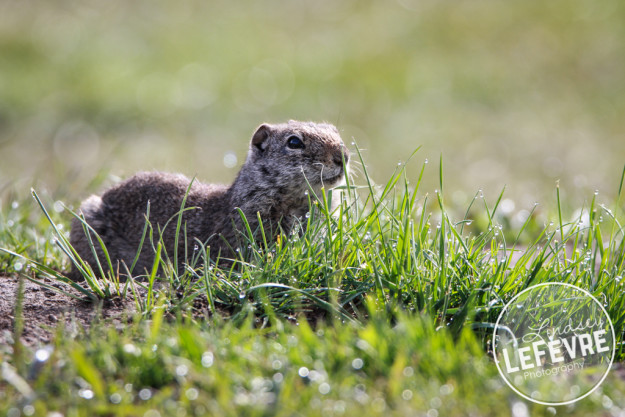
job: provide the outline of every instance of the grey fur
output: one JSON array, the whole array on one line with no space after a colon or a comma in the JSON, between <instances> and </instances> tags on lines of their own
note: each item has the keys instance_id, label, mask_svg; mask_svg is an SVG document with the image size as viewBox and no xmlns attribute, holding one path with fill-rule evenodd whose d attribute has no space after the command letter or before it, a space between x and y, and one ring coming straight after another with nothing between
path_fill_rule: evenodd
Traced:
<instances>
[{"instance_id":1,"label":"grey fur","mask_svg":"<svg viewBox=\"0 0 625 417\"><path fill-rule=\"evenodd\" d=\"M240 246L240 232L244 228L236 207L242 209L253 231L258 227L257 213L259 213L266 231L270 233L276 230L278 225L288 232L295 218L301 217L308 211L307 180L315 193L319 194L322 187L329 189L341 183L344 178L343 159L347 163L350 155L334 125L308 122L290 121L284 124L262 124L253 135L247 158L232 185L228 186L205 184L193 180L185 207L191 209L183 212L183 231L186 227L187 251L194 247L196 238L210 246L212 258L233 256L232 249ZM182 175L156 172L141 172L109 189L101 197L93 195L83 202L79 212L104 241L116 273L125 275L124 263L130 268L138 249L145 222L148 201L150 206L149 218L154 231L154 241L158 240L159 230L165 228L163 236L164 248L169 256L173 256L177 216L191 180ZM80 221L73 219L69 240L79 254L97 273L98 267L89 244L89 240ZM142 274L151 270L154 259L153 245L147 237L132 275ZM304 142L304 149L291 149L287 142L293 135ZM185 248L184 235L182 231L179 240L179 264L184 262ZM92 235L101 265L105 268L106 262L101 249ZM76 281L83 278L74 267L69 276Z\"/></svg>"}]
</instances>

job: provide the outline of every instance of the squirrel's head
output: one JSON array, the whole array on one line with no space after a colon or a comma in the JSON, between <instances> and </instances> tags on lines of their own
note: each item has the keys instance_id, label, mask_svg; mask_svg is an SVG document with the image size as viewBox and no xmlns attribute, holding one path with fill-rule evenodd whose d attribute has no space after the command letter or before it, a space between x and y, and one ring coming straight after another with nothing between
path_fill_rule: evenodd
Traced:
<instances>
[{"instance_id":1,"label":"squirrel's head","mask_svg":"<svg viewBox=\"0 0 625 417\"><path fill-rule=\"evenodd\" d=\"M260 176L259 181L273 183L278 188L286 189L296 192L308 190L308 183L316 192L323 187L327 189L333 188L343 182L350 154L343 142L336 127L330 124L321 124L309 122L301 122L292 120L284 124L263 124L257 129L252 138L247 162L253 165Z\"/></svg>"}]
</instances>

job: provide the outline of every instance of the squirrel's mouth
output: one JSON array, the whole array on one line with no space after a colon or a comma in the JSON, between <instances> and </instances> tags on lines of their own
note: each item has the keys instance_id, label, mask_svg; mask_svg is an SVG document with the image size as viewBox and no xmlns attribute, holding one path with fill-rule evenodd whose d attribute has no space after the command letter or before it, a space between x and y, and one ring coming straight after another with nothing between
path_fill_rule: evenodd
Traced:
<instances>
[{"instance_id":1,"label":"squirrel's mouth","mask_svg":"<svg viewBox=\"0 0 625 417\"><path fill-rule=\"evenodd\" d=\"M337 174L337 175L325 177L320 177L320 182L325 185L333 185L338 182L339 182L343 179L344 175L342 171Z\"/></svg>"},{"instance_id":2,"label":"squirrel's mouth","mask_svg":"<svg viewBox=\"0 0 625 417\"><path fill-rule=\"evenodd\" d=\"M323 169L319 171L312 177L308 177L311 184L322 187L329 188L333 187L340 183L345 177L346 170L342 166L332 172L334 170L327 169Z\"/></svg>"}]
</instances>

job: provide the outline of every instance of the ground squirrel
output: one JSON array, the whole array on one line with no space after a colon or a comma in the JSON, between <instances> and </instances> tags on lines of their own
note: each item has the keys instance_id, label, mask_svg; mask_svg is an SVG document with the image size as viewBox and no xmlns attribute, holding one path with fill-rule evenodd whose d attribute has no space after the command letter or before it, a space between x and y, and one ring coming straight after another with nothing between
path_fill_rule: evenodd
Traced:
<instances>
[{"instance_id":1,"label":"ground squirrel","mask_svg":"<svg viewBox=\"0 0 625 417\"><path fill-rule=\"evenodd\" d=\"M179 240L179 264L184 262L185 248L194 248L196 238L210 246L211 256L233 256L232 249L241 244L239 231L244 230L238 207L244 213L253 231L258 227L257 212L266 230L275 231L279 225L287 232L296 218L304 216L309 209L308 187L316 193L343 183L349 152L342 141L338 131L333 125L308 122L290 121L284 124L261 124L252 137L247 158L233 183L229 186L200 183L196 180L192 183L185 206L191 209L184 212L182 219L187 241L182 231ZM164 248L169 256L173 256L178 213L191 180L183 175L143 171L107 190L101 197L93 195L83 202L78 211L98 234L106 246L116 274L125 275L124 262L129 269L137 253L145 223L146 211L149 203L149 219L154 231L154 240L158 239L159 228L165 228L163 235ZM79 254L93 269L97 275L99 270L83 226L79 220L73 219L69 241ZM140 275L151 270L155 255L152 243L146 238L132 275ZM107 273L106 262L99 245L92 235L101 265ZM74 267L69 276L76 281L81 279L81 273Z\"/></svg>"}]
</instances>

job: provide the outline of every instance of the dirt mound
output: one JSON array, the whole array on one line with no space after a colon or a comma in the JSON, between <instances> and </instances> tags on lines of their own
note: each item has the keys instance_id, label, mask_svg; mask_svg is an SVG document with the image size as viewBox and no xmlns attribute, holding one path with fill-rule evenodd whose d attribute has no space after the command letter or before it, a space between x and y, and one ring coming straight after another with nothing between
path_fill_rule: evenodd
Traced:
<instances>
[{"instance_id":1,"label":"dirt mound","mask_svg":"<svg viewBox=\"0 0 625 417\"><path fill-rule=\"evenodd\" d=\"M77 291L59 283L48 280L43 280L46 284L81 298L77 299L36 284L24 279L22 308L23 326L21 339L24 344L34 346L48 343L61 322L65 324L65 331L69 334L75 334L89 327L95 318L99 317L118 325L122 325L124 320L135 312L135 306L133 301L129 299L122 300L90 301ZM18 297L19 279L14 277L0 277L0 346L12 343L15 334L16 314L16 301Z\"/></svg>"}]
</instances>

